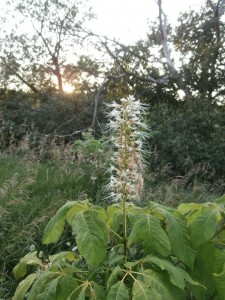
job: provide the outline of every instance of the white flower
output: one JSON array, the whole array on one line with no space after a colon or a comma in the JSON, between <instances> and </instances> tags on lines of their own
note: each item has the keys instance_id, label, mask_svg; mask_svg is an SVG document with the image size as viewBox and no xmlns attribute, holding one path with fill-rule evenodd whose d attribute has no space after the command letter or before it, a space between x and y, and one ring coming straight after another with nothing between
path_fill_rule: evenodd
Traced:
<instances>
[{"instance_id":1,"label":"white flower","mask_svg":"<svg viewBox=\"0 0 225 300\"><path fill-rule=\"evenodd\" d=\"M108 115L110 120L108 127L110 131L111 141L115 148L115 151L111 159L111 165L108 170L111 175L108 183L106 187L106 190L111 192L109 196L112 201L121 201L121 199L128 201L134 200L139 201L143 186L142 170L144 161L142 155L144 152L143 146L146 135L143 131L147 127L141 122L141 117L146 111L146 107L141 104L139 100L135 100L134 96L128 96L130 97L121 99L120 104L114 102L109 106L113 109Z\"/></svg>"},{"instance_id":2,"label":"white flower","mask_svg":"<svg viewBox=\"0 0 225 300\"><path fill-rule=\"evenodd\" d=\"M39 258L43 258L44 256L44 252L42 251L40 251L38 256Z\"/></svg>"},{"instance_id":3,"label":"white flower","mask_svg":"<svg viewBox=\"0 0 225 300\"><path fill-rule=\"evenodd\" d=\"M76 252L78 248L76 247L78 246L76 246L71 249L73 250L71 251Z\"/></svg>"},{"instance_id":4,"label":"white flower","mask_svg":"<svg viewBox=\"0 0 225 300\"><path fill-rule=\"evenodd\" d=\"M32 245L31 244L29 248L30 252L36 251L35 250L35 245L33 244Z\"/></svg>"}]
</instances>

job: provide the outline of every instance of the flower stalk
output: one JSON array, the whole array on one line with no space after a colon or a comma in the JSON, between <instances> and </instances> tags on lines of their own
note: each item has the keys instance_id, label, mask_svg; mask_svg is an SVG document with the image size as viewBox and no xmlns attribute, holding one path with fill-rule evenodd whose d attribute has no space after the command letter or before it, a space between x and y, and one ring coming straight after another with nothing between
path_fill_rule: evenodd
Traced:
<instances>
[{"instance_id":1,"label":"flower stalk","mask_svg":"<svg viewBox=\"0 0 225 300\"><path fill-rule=\"evenodd\" d=\"M146 136L146 127L141 118L146 112L146 108L140 102L130 95L127 99L122 98L120 103L113 102L110 106L112 109L109 113L109 123L108 128L110 132L111 141L115 148L111 160L111 165L108 171L110 172L110 179L106 187L111 201L118 202L122 202L123 214L123 230L124 252L125 262L127 258L127 213L126 202L139 202L141 198L141 194L143 189L143 175L142 177L144 166L143 153L145 152L143 148Z\"/></svg>"},{"instance_id":2,"label":"flower stalk","mask_svg":"<svg viewBox=\"0 0 225 300\"><path fill-rule=\"evenodd\" d=\"M115 150L111 160L111 165L108 171L110 172L110 179L107 186L107 190L110 191L110 199L115 202L123 201L134 202L138 202L140 201L143 188L143 175L144 164L143 155L144 151L143 147L146 136L146 127L141 119L142 115L146 113L146 108L140 102L130 95L127 99L121 99L121 103L115 103L111 104L112 110L109 114L110 121L108 125L111 137L111 141L114 146Z\"/></svg>"}]
</instances>

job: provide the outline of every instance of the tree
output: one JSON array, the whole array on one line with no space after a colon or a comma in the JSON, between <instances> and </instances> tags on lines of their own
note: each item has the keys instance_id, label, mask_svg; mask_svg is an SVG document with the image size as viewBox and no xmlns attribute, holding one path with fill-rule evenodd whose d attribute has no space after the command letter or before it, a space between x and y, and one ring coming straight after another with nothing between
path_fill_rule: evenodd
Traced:
<instances>
[{"instance_id":1,"label":"tree","mask_svg":"<svg viewBox=\"0 0 225 300\"><path fill-rule=\"evenodd\" d=\"M185 79L185 83L189 88L193 94L197 94L211 101L215 99L218 101L222 100L220 96L224 94L224 79L225 73L224 64L225 54L224 49L225 41L223 33L225 29L225 23L221 18L224 13L224 9L225 1L212 2L211 0L206 3L207 5L199 12L190 11L189 13L184 13L179 19L179 26L177 26L175 34L173 36L173 41L176 48L182 57L181 64L181 76Z\"/></svg>"},{"instance_id":2,"label":"tree","mask_svg":"<svg viewBox=\"0 0 225 300\"><path fill-rule=\"evenodd\" d=\"M106 37L97 37L104 50L113 61L111 68L105 73L106 77L116 79L117 83L122 82L133 87L133 92L137 92L141 96L153 95L152 91L156 91L157 96L163 101L162 96L172 102L180 100L181 91L186 99L193 100L196 94L203 96L211 101L216 98L224 94L224 89L223 85L225 73L224 66L224 37L221 33L225 28L223 17L225 1L220 1L214 2L208 0L199 12L193 11L183 13L180 15L179 22L175 28L171 27L167 21L167 17L163 10L163 5L162 0L157 1L159 10L158 21L151 24L149 28L149 32L146 39L138 41L135 45L125 45L115 40L111 40ZM216 99L222 101L221 97Z\"/></svg>"},{"instance_id":3,"label":"tree","mask_svg":"<svg viewBox=\"0 0 225 300\"><path fill-rule=\"evenodd\" d=\"M91 11L82 6L82 2L66 1L63 0L59 1L54 0L38 1L39 0L32 1L30 0L25 2L23 1L10 2L10 10L15 9L15 15L18 20L15 29L5 35L5 46L2 50L1 58L2 70L5 71L5 79L10 79L14 77L31 89L35 93L44 88L54 88L54 76L56 79L56 85L59 93L63 95L63 89L64 73L67 67L70 62L77 63L80 55L79 48L84 43L86 37L82 29L83 24L94 17Z\"/></svg>"}]
</instances>

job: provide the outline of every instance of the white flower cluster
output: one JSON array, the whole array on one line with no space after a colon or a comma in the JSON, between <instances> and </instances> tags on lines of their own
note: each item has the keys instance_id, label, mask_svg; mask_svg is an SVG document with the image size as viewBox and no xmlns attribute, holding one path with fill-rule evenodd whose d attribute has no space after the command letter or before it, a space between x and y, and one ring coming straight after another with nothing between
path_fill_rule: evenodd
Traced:
<instances>
[{"instance_id":1,"label":"white flower cluster","mask_svg":"<svg viewBox=\"0 0 225 300\"><path fill-rule=\"evenodd\" d=\"M113 109L109 113L109 123L108 128L111 135L111 142L113 143L115 150L111 160L111 165L108 171L110 172L110 179L106 188L110 193L109 197L113 201L139 201L143 187L143 179L142 175L143 171L143 146L146 135L146 127L141 118L146 112L146 107L140 103L140 101L135 99L132 95L125 99L121 99L121 103L114 102L109 106Z\"/></svg>"}]
</instances>

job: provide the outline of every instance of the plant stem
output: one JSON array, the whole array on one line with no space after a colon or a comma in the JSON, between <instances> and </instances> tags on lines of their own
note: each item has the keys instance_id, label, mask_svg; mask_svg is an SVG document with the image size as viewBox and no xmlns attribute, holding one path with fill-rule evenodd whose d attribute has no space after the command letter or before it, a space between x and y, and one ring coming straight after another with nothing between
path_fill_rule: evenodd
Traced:
<instances>
[{"instance_id":1,"label":"plant stem","mask_svg":"<svg viewBox=\"0 0 225 300\"><path fill-rule=\"evenodd\" d=\"M126 187L126 183L124 183L123 190L123 196L122 200L123 204L123 230L124 248L124 256L125 264L127 261L127 223L126 206L127 194ZM126 171L127 169L127 158L128 160L127 153L127 138L130 138L128 137L127 136L127 132L126 123L128 122L125 122L122 129L123 130L124 140L124 149L125 153L124 158L124 164L123 166ZM124 115L124 119L127 121L127 118L126 111L122 113L126 114Z\"/></svg>"},{"instance_id":2,"label":"plant stem","mask_svg":"<svg viewBox=\"0 0 225 300\"><path fill-rule=\"evenodd\" d=\"M124 199L123 200L122 204L123 206L123 236L124 252L124 258L126 264L127 261L127 223L126 208L126 203Z\"/></svg>"}]
</instances>

